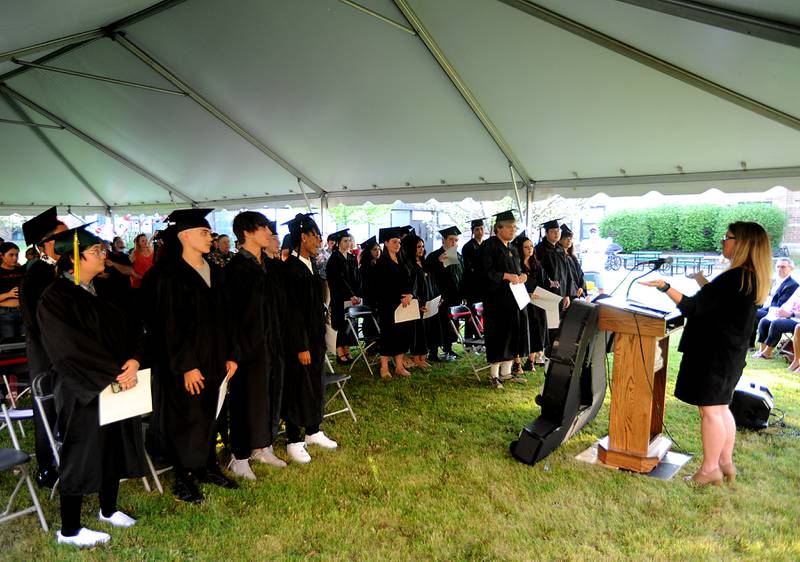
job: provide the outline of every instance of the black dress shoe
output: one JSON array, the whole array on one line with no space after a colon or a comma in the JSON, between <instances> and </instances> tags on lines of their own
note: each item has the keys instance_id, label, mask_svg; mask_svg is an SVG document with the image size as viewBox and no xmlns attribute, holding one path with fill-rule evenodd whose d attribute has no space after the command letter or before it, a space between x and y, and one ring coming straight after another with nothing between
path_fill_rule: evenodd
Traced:
<instances>
[{"instance_id":1,"label":"black dress shoe","mask_svg":"<svg viewBox=\"0 0 800 562\"><path fill-rule=\"evenodd\" d=\"M238 483L228 478L223 474L218 466L211 468L196 473L196 477L200 482L215 485L227 489L238 489L239 487Z\"/></svg>"},{"instance_id":2,"label":"black dress shoe","mask_svg":"<svg viewBox=\"0 0 800 562\"><path fill-rule=\"evenodd\" d=\"M353 359L352 358L337 356L337 364L344 365L348 365L353 363Z\"/></svg>"},{"instance_id":3,"label":"black dress shoe","mask_svg":"<svg viewBox=\"0 0 800 562\"><path fill-rule=\"evenodd\" d=\"M52 489L58 479L59 476L55 468L50 469L42 470L37 473L36 479L37 485L41 488L45 488Z\"/></svg>"},{"instance_id":4,"label":"black dress shoe","mask_svg":"<svg viewBox=\"0 0 800 562\"><path fill-rule=\"evenodd\" d=\"M172 489L174 494L178 500L189 503L198 504L202 503L204 500L204 495L190 476L177 478Z\"/></svg>"},{"instance_id":5,"label":"black dress shoe","mask_svg":"<svg viewBox=\"0 0 800 562\"><path fill-rule=\"evenodd\" d=\"M515 361L514 362L512 368L512 374L515 375L520 374L524 371L523 370L521 362Z\"/></svg>"},{"instance_id":6,"label":"black dress shoe","mask_svg":"<svg viewBox=\"0 0 800 562\"><path fill-rule=\"evenodd\" d=\"M527 359L524 365L523 370L526 372L533 372L535 369L533 362L529 359Z\"/></svg>"}]
</instances>

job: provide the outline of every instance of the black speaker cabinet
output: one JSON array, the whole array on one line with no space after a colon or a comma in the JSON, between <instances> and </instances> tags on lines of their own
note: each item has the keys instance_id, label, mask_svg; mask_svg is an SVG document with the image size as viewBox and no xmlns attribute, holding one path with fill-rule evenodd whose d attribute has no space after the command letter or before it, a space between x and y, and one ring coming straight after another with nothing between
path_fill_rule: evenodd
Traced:
<instances>
[{"instance_id":1,"label":"black speaker cabinet","mask_svg":"<svg viewBox=\"0 0 800 562\"><path fill-rule=\"evenodd\" d=\"M562 320L559 337L553 346L542 393L536 400L541 407L541 416L522 429L517 440L513 441L510 446L511 454L518 460L527 464L534 464L544 458L593 419L602 405L606 390L605 362L607 342L605 341L606 333L597 331L598 310L596 305L577 300L571 304Z\"/></svg>"},{"instance_id":2,"label":"black speaker cabinet","mask_svg":"<svg viewBox=\"0 0 800 562\"><path fill-rule=\"evenodd\" d=\"M769 388L743 377L737 384L730 407L738 428L758 430L768 427L769 416L774 406L774 398Z\"/></svg>"}]
</instances>

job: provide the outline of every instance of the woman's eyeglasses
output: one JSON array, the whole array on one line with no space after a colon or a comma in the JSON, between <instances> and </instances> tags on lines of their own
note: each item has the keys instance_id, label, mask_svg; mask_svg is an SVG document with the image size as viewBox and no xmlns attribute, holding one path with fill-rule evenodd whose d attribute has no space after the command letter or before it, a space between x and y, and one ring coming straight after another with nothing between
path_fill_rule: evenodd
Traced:
<instances>
[{"instance_id":1,"label":"woman's eyeglasses","mask_svg":"<svg viewBox=\"0 0 800 562\"><path fill-rule=\"evenodd\" d=\"M721 243L725 244L724 243L729 240L736 240L736 237L734 236L725 236L721 241Z\"/></svg>"},{"instance_id":2,"label":"woman's eyeglasses","mask_svg":"<svg viewBox=\"0 0 800 562\"><path fill-rule=\"evenodd\" d=\"M85 254L91 254L99 258L105 257L108 253L108 250L105 248L90 248L92 249L88 249L83 252Z\"/></svg>"}]
</instances>

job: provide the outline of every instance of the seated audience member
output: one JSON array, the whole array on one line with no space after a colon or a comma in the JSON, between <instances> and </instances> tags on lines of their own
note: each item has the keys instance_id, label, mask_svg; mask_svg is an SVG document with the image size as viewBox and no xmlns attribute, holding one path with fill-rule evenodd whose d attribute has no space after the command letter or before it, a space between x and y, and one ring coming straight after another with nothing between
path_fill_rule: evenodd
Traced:
<instances>
[{"instance_id":1,"label":"seated audience member","mask_svg":"<svg viewBox=\"0 0 800 562\"><path fill-rule=\"evenodd\" d=\"M754 347L755 340L758 324L768 313L770 307L779 307L783 305L798 288L798 282L791 276L794 266L793 261L789 258L779 258L776 262L776 268L777 276L773 283L771 290L770 300L757 310L756 322L753 328L750 343L750 347Z\"/></svg>"},{"instance_id":2,"label":"seated audience member","mask_svg":"<svg viewBox=\"0 0 800 562\"><path fill-rule=\"evenodd\" d=\"M0 340L7 338L19 338L23 332L22 314L20 309L19 288L26 269L18 264L19 249L17 245L11 242L3 242L0 246Z\"/></svg>"},{"instance_id":3,"label":"seated audience member","mask_svg":"<svg viewBox=\"0 0 800 562\"><path fill-rule=\"evenodd\" d=\"M217 239L217 247L212 249L208 256L208 261L222 268L227 265L235 254L231 249L231 240L229 236L225 234L220 234Z\"/></svg>"},{"instance_id":4,"label":"seated audience member","mask_svg":"<svg viewBox=\"0 0 800 562\"><path fill-rule=\"evenodd\" d=\"M141 280L153 264L153 260L154 256L153 249L148 240L146 234L140 233L134 238L134 247L128 256L133 268L130 280L132 288L137 289L141 288Z\"/></svg>"},{"instance_id":5,"label":"seated audience member","mask_svg":"<svg viewBox=\"0 0 800 562\"><path fill-rule=\"evenodd\" d=\"M795 327L792 337L793 349L793 355L792 360L787 369L792 372L800 372L800 353L797 352L800 350L800 322Z\"/></svg>"},{"instance_id":6,"label":"seated audience member","mask_svg":"<svg viewBox=\"0 0 800 562\"><path fill-rule=\"evenodd\" d=\"M793 333L795 327L800 318L800 289L797 289L787 301L777 309L774 316L768 315L761 319L758 324L758 328L760 347L753 355L754 358L761 358L770 359L773 354L775 346L779 343L781 336L785 333Z\"/></svg>"}]
</instances>

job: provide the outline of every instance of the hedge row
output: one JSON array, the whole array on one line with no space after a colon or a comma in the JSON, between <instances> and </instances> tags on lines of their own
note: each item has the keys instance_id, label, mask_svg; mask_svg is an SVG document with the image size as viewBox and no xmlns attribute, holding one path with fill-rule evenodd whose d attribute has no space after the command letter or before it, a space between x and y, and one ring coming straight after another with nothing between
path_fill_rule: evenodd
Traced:
<instances>
[{"instance_id":1,"label":"hedge row","mask_svg":"<svg viewBox=\"0 0 800 562\"><path fill-rule=\"evenodd\" d=\"M604 237L610 237L627 252L646 250L697 252L720 251L720 241L731 222L748 221L761 224L767 232L774 248L780 247L786 222L786 213L773 205L761 203L752 203L730 206L708 205L678 206L666 205L647 209L618 211L607 216L600 222L600 234Z\"/></svg>"}]
</instances>

